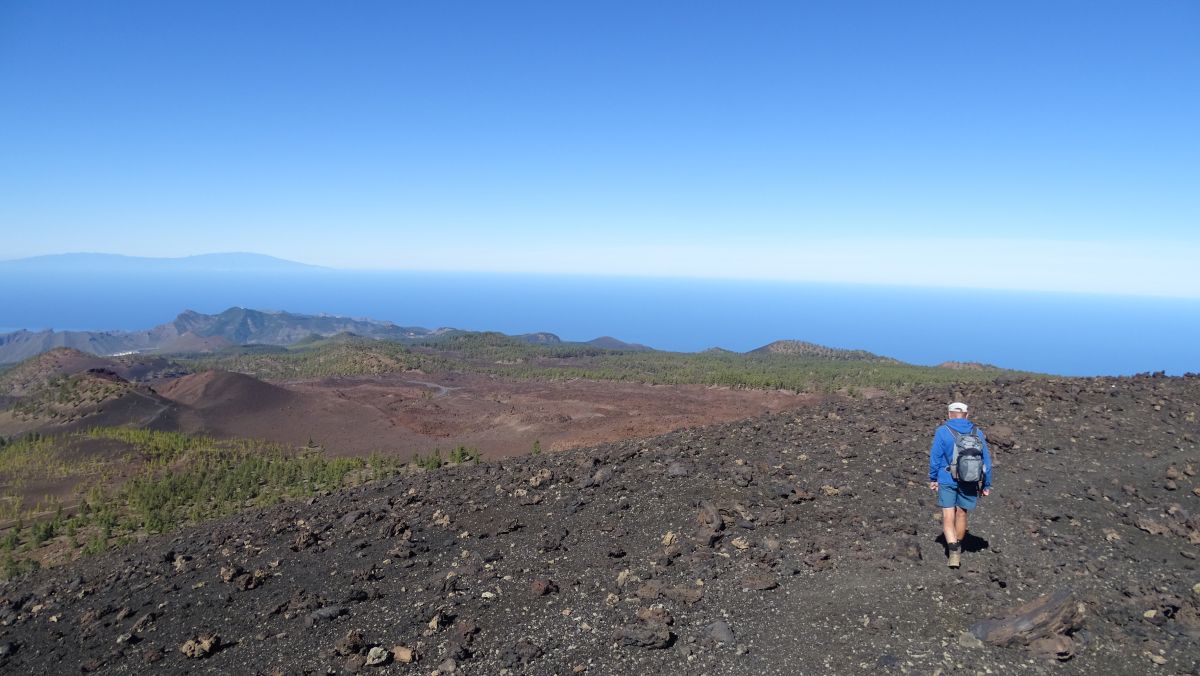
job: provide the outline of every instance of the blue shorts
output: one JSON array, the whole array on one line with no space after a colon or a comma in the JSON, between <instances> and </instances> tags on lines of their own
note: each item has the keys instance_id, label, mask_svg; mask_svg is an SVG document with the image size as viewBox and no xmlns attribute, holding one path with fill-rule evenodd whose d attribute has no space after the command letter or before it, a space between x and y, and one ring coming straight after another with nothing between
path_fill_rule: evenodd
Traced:
<instances>
[{"instance_id":1,"label":"blue shorts","mask_svg":"<svg viewBox=\"0 0 1200 676\"><path fill-rule=\"evenodd\" d=\"M973 484L948 485L939 483L938 490L938 506L944 509L957 507L969 512L975 508L979 492L977 486Z\"/></svg>"}]
</instances>

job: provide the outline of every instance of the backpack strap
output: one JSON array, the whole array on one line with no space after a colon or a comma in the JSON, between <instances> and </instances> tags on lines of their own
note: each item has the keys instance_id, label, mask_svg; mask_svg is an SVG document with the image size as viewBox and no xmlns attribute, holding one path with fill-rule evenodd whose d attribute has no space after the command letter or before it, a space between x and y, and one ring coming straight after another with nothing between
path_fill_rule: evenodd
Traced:
<instances>
[{"instance_id":1,"label":"backpack strap","mask_svg":"<svg viewBox=\"0 0 1200 676\"><path fill-rule=\"evenodd\" d=\"M982 432L980 428L972 422L970 422L971 428L965 433L960 433L952 427L947 424L942 425L950 431L956 443L964 436L976 436L982 443L983 439Z\"/></svg>"},{"instance_id":2,"label":"backpack strap","mask_svg":"<svg viewBox=\"0 0 1200 676\"><path fill-rule=\"evenodd\" d=\"M955 480L957 480L956 465L959 453L959 442L962 435L947 424L942 425L952 434L952 447L950 460L947 469Z\"/></svg>"}]
</instances>

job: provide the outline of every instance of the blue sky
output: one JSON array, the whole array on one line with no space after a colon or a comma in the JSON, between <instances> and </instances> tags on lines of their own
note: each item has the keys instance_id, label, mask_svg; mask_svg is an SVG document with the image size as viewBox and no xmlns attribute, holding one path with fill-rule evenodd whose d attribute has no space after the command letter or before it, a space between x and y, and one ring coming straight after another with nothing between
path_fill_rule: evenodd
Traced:
<instances>
[{"instance_id":1,"label":"blue sky","mask_svg":"<svg viewBox=\"0 0 1200 676\"><path fill-rule=\"evenodd\" d=\"M588 3L204 2L0 2L0 259L77 250L171 256L216 251L256 251L317 264L356 268L450 269L736 277L1200 296L1200 86L1200 2L1073 2ZM973 253L976 271L956 264L959 250Z\"/></svg>"}]
</instances>

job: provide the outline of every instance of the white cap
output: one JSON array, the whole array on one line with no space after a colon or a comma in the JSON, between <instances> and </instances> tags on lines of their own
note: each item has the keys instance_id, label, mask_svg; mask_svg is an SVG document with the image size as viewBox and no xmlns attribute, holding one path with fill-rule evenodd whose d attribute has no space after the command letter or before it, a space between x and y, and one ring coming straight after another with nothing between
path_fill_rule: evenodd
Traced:
<instances>
[{"instance_id":1,"label":"white cap","mask_svg":"<svg viewBox=\"0 0 1200 676\"><path fill-rule=\"evenodd\" d=\"M969 410L967 404L960 402L955 402L948 405L948 411L953 412L958 412L965 413Z\"/></svg>"}]
</instances>

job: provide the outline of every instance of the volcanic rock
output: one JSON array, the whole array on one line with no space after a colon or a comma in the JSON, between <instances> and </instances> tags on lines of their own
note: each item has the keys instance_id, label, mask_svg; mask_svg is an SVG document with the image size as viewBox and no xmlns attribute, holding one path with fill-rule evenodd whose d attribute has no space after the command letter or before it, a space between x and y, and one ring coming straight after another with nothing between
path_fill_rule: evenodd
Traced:
<instances>
[{"instance_id":1,"label":"volcanic rock","mask_svg":"<svg viewBox=\"0 0 1200 676\"><path fill-rule=\"evenodd\" d=\"M390 654L383 648L377 646L369 649L365 662L366 666L379 666L387 663L390 658Z\"/></svg>"},{"instance_id":2,"label":"volcanic rock","mask_svg":"<svg viewBox=\"0 0 1200 676\"><path fill-rule=\"evenodd\" d=\"M209 656L220 647L220 637L215 634L205 634L185 641L180 648L180 652L189 658L204 658Z\"/></svg>"},{"instance_id":3,"label":"volcanic rock","mask_svg":"<svg viewBox=\"0 0 1200 676\"><path fill-rule=\"evenodd\" d=\"M622 627L617 631L616 638L622 645L653 649L667 648L673 641L674 635L663 625L644 625L629 625Z\"/></svg>"},{"instance_id":4,"label":"volcanic rock","mask_svg":"<svg viewBox=\"0 0 1200 676\"><path fill-rule=\"evenodd\" d=\"M1029 646L1036 653L1061 659L1067 659L1074 655L1070 636L1082 627L1086 610L1069 589L1062 589L1006 611L999 617L978 622L969 628L972 634L985 643L1002 647L1017 645Z\"/></svg>"},{"instance_id":5,"label":"volcanic rock","mask_svg":"<svg viewBox=\"0 0 1200 676\"><path fill-rule=\"evenodd\" d=\"M715 642L731 645L735 643L736 639L733 631L728 623L723 620L719 620L708 625L707 632L708 636Z\"/></svg>"}]
</instances>

